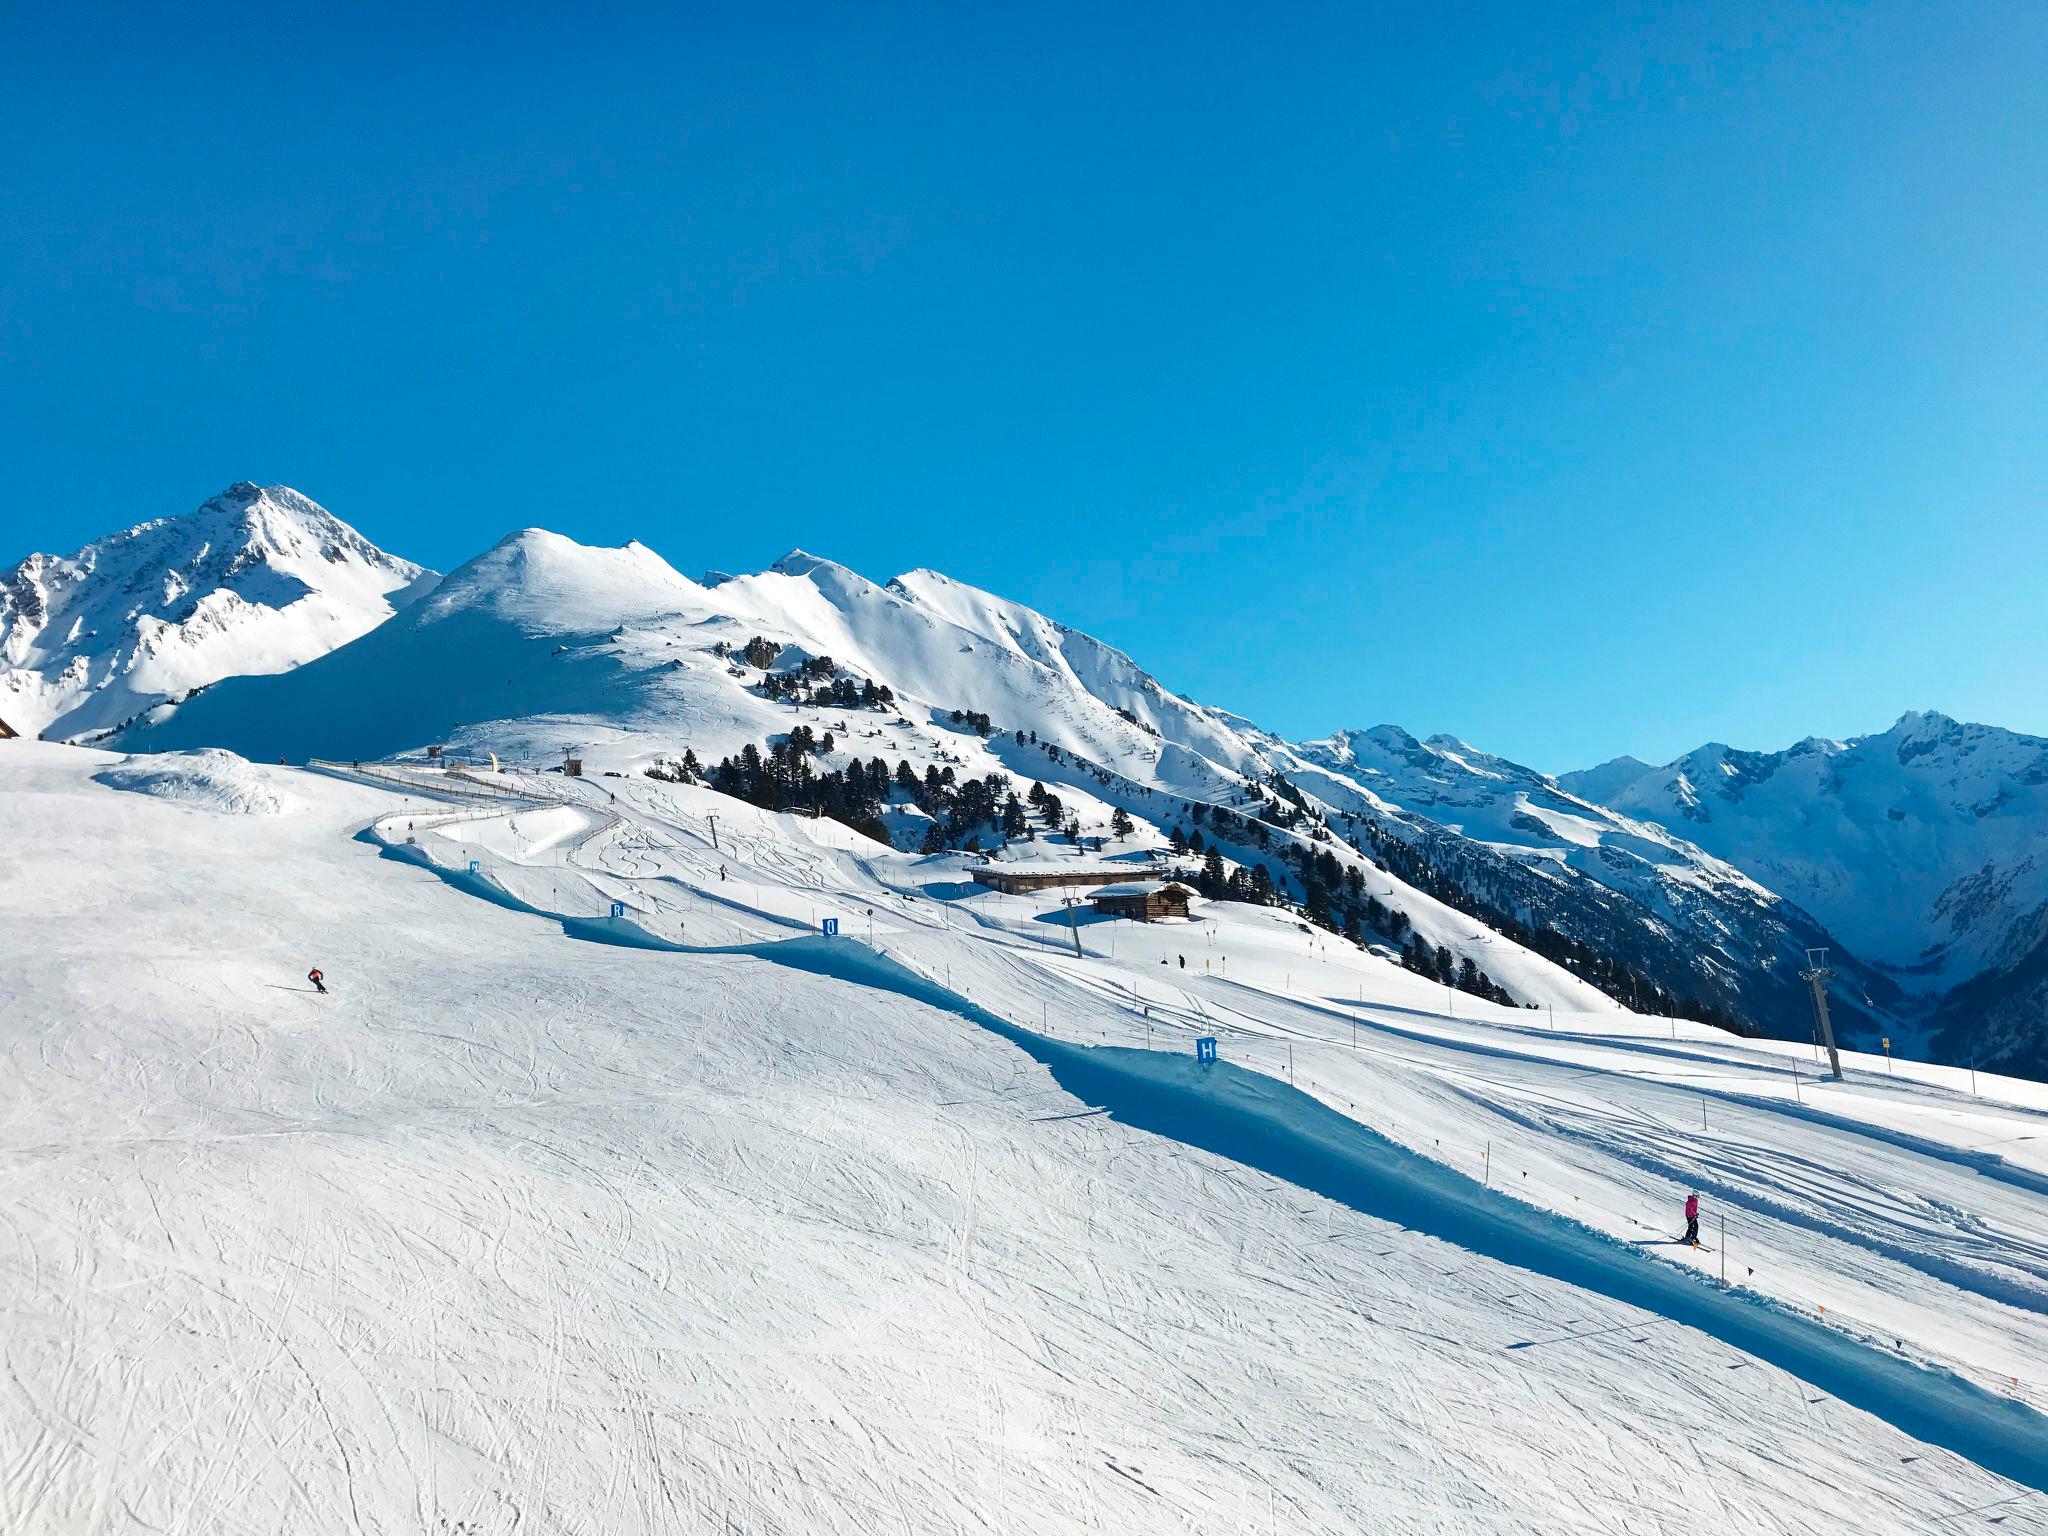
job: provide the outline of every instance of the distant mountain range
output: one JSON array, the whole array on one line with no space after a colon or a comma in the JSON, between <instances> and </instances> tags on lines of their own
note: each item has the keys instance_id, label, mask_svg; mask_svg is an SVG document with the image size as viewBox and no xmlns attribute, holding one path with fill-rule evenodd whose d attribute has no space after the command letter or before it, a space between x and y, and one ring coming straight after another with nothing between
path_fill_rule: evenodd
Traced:
<instances>
[{"instance_id":1,"label":"distant mountain range","mask_svg":"<svg viewBox=\"0 0 2048 1536\"><path fill-rule=\"evenodd\" d=\"M1674 831L1813 913L1842 943L1932 1010L1949 1055L2004 1059L2047 1031L2048 997L2048 740L1914 710L1886 731L1839 742L1811 737L1780 753L1754 753L1712 743L1660 768L1624 758L1558 779L1561 787Z\"/></svg>"},{"instance_id":2,"label":"distant mountain range","mask_svg":"<svg viewBox=\"0 0 2048 1536\"><path fill-rule=\"evenodd\" d=\"M515 533L444 579L381 551L293 490L238 485L189 516L143 525L61 560L32 556L0 588L0 717L18 732L146 750L219 745L259 758L369 758L436 745L539 763L574 753L620 773L765 749L801 722L845 728L819 761L1007 774L1167 834L1201 829L1231 863L1263 868L1295 900L1356 918L1365 902L1400 907L1427 942L1479 957L1523 1001L1588 993L1726 1012L1770 1032L1804 1038L1811 1026L1798 970L1808 947L1830 948L1840 1026L2018 1070L2048 1071L2048 742L1916 713L1883 734L1759 755L1710 746L1659 769L1628 758L1556 779L1442 736L1423 741L1389 725L1298 743L1170 692L1124 653L1021 605L923 570L881 584L801 551L756 574L688 579L641 544L595 550L537 529ZM887 711L800 704L780 684L797 676L887 687Z\"/></svg>"}]
</instances>

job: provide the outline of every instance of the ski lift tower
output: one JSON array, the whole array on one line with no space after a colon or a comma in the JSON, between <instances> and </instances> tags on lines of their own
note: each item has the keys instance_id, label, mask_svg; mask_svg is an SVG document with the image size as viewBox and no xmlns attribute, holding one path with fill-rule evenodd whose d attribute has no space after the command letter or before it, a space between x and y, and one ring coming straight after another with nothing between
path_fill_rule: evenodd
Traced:
<instances>
[{"instance_id":1,"label":"ski lift tower","mask_svg":"<svg viewBox=\"0 0 2048 1536\"><path fill-rule=\"evenodd\" d=\"M1799 974L1810 986L1819 1032L1828 1056L1831 1076L1838 1081L1843 1078L1831 1025L1826 996L1826 983L1834 973L1826 966L1826 949L1808 949L1806 953L1808 965Z\"/></svg>"}]
</instances>

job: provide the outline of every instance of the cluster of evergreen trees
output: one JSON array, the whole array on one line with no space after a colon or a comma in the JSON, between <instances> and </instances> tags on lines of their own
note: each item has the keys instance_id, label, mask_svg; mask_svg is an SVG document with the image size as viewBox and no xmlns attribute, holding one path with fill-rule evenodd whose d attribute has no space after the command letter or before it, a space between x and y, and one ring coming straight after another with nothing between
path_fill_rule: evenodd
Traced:
<instances>
[{"instance_id":1,"label":"cluster of evergreen trees","mask_svg":"<svg viewBox=\"0 0 2048 1536\"><path fill-rule=\"evenodd\" d=\"M921 776L905 758L892 771L881 757L852 761L843 769L819 769L812 760L835 750L835 737L800 724L765 753L750 743L734 758L722 759L704 779L711 788L770 810L804 812L831 818L881 842L891 841L882 814L891 799L916 805L931 819L920 851L933 854L956 846L979 852L985 835L998 843L1037 836L1030 817L1007 775L995 773L982 778L963 778L950 766L930 765ZM655 778L676 779L696 760L687 752L683 764L657 763L646 772Z\"/></svg>"},{"instance_id":2,"label":"cluster of evergreen trees","mask_svg":"<svg viewBox=\"0 0 2048 1536\"><path fill-rule=\"evenodd\" d=\"M1193 873L1177 872L1174 878L1190 885L1207 899L1235 901L1263 905L1281 905L1284 897L1273 881L1270 871L1263 865L1239 866L1226 873L1219 846L1204 846L1199 831L1188 837L1176 826L1172 836L1173 847L1201 856L1202 862Z\"/></svg>"},{"instance_id":3,"label":"cluster of evergreen trees","mask_svg":"<svg viewBox=\"0 0 2048 1536\"><path fill-rule=\"evenodd\" d=\"M886 845L891 839L880 814L889 796L891 773L880 757L863 764L856 758L843 770L817 771L812 756L833 750L830 734L818 739L807 727L799 726L764 755L752 742L743 747L737 758L724 758L708 773L707 784L720 792L772 811L804 812L830 818Z\"/></svg>"},{"instance_id":4,"label":"cluster of evergreen trees","mask_svg":"<svg viewBox=\"0 0 2048 1536\"><path fill-rule=\"evenodd\" d=\"M920 851L927 853L941 852L952 846L979 852L984 830L999 841L1029 833L1027 818L1006 774L992 773L980 779L958 777L951 767L928 767L920 780L906 759L898 764L896 781L910 799L932 819Z\"/></svg>"},{"instance_id":5,"label":"cluster of evergreen trees","mask_svg":"<svg viewBox=\"0 0 2048 1536\"><path fill-rule=\"evenodd\" d=\"M766 674L761 685L764 696L772 700L785 700L793 704L820 707L892 709L896 703L893 689L870 680L857 680L851 677L831 677L813 682L806 671L800 670ZM813 658L826 661L828 669L832 666L828 658Z\"/></svg>"},{"instance_id":6,"label":"cluster of evergreen trees","mask_svg":"<svg viewBox=\"0 0 2048 1536\"><path fill-rule=\"evenodd\" d=\"M985 712L956 709L950 711L949 719L953 725L971 729L984 738L994 733L995 728L990 717Z\"/></svg>"},{"instance_id":7,"label":"cluster of evergreen trees","mask_svg":"<svg viewBox=\"0 0 2048 1536\"><path fill-rule=\"evenodd\" d=\"M796 667L780 673L768 673L761 681L762 694L769 699L817 707L888 709L894 707L895 697L891 687L870 680L838 676L838 665L827 655L807 659Z\"/></svg>"},{"instance_id":8,"label":"cluster of evergreen trees","mask_svg":"<svg viewBox=\"0 0 2048 1536\"><path fill-rule=\"evenodd\" d=\"M739 657L749 665L758 669L764 670L771 666L779 655L782 647L762 636L755 635L738 652ZM722 657L732 654L728 643L720 640L714 647L715 653Z\"/></svg>"}]
</instances>

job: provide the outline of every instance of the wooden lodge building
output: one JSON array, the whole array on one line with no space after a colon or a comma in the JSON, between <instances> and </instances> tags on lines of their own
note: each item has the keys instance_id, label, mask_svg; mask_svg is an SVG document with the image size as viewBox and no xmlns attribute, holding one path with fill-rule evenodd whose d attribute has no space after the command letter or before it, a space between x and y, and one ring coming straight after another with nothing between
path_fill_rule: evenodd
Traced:
<instances>
[{"instance_id":1,"label":"wooden lodge building","mask_svg":"<svg viewBox=\"0 0 2048 1536\"><path fill-rule=\"evenodd\" d=\"M17 734L7 723L4 719L0 719L0 740L13 739Z\"/></svg>"},{"instance_id":2,"label":"wooden lodge building","mask_svg":"<svg viewBox=\"0 0 2048 1536\"><path fill-rule=\"evenodd\" d=\"M1192 894L1188 887L1171 881L1141 881L1108 886L1096 890L1089 898L1096 912L1106 916L1149 922L1171 918L1186 919L1190 916L1189 901Z\"/></svg>"},{"instance_id":3,"label":"wooden lodge building","mask_svg":"<svg viewBox=\"0 0 2048 1536\"><path fill-rule=\"evenodd\" d=\"M969 877L976 883L1007 894L1020 894L1058 887L1081 886L1100 887L1127 880L1133 875L1146 876L1157 872L1149 869L1126 867L1122 869L1082 869L1056 865L1011 865L990 864L973 868Z\"/></svg>"}]
</instances>

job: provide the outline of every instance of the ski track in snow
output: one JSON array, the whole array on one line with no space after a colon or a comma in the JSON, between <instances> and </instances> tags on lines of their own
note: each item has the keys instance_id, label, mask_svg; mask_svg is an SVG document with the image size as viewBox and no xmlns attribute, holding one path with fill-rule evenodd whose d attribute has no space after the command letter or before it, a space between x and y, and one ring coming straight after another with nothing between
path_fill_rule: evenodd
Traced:
<instances>
[{"instance_id":1,"label":"ski track in snow","mask_svg":"<svg viewBox=\"0 0 2048 1536\"><path fill-rule=\"evenodd\" d=\"M11 941L0 983L0 1297L9 1320L0 1383L0 1528L9 1532L1262 1531L2048 1530L2048 1501L1686 1326L1331 1201L1269 1174L1095 1113L1022 1050L941 1006L743 954L581 943L573 931L707 950L776 941L828 914L917 974L1052 1040L1187 1050L1205 1032L1241 1067L1296 1084L1399 1144L1624 1238L1698 1187L1757 1291L2036 1406L2048 1399L2048 1327L2027 1296L2044 1280L2042 1192L1964 1161L1993 1154L2038 1175L2048 1090L1987 1079L1985 1099L1856 1070L1804 1119L1782 1047L1606 1014L1541 1025L1434 989L1255 914L1203 928L1084 924L1079 958L1051 902L920 894L959 882L960 862L878 858L843 829L773 817L683 788L526 783L521 801L460 806L294 773L303 811L244 819L93 785L101 755L15 742L0 759L0 918ZM446 879L351 836L374 827ZM299 979L317 961L334 991L318 998Z\"/></svg>"}]
</instances>

